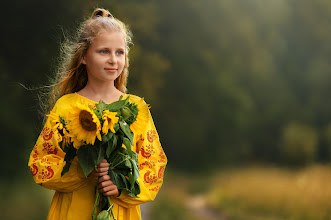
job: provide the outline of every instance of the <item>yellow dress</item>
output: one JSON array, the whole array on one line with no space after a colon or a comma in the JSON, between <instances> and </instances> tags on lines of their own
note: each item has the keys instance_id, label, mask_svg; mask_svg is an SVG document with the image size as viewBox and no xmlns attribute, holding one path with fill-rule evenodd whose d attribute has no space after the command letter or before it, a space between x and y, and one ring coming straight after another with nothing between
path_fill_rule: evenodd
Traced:
<instances>
[{"instance_id":1,"label":"yellow dress","mask_svg":"<svg viewBox=\"0 0 331 220\"><path fill-rule=\"evenodd\" d=\"M36 183L49 189L55 190L55 192L48 215L48 220L90 220L95 198L95 186L98 180L94 177L85 177L79 165L77 156L73 161L69 171L61 178L62 169L65 164L64 159L65 154L59 146L59 137L57 132L53 131L49 119L48 119L31 153L28 165ZM140 98L130 94L130 101L138 104L139 112L140 117L137 117L137 124L139 132L135 132L133 149L138 153L138 157L140 176L138 179L141 189L141 193L137 196L140 198L133 198L129 196L123 191L119 197L111 197L114 213L117 220L137 220L141 219L139 204L145 203L154 199L162 184L164 171L167 161L167 159L161 146L158 135L149 110L146 103ZM72 93L59 98L52 111L65 118L67 117L72 104L79 103L93 106L96 102L88 99L76 93Z\"/></svg>"}]
</instances>

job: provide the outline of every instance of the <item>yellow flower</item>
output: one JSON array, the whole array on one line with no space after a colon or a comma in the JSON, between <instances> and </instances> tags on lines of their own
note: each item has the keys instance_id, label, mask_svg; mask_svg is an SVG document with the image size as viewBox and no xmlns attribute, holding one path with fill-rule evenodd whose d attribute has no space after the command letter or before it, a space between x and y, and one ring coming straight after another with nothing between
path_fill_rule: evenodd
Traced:
<instances>
[{"instance_id":1,"label":"yellow flower","mask_svg":"<svg viewBox=\"0 0 331 220\"><path fill-rule=\"evenodd\" d=\"M144 128L147 121L148 121L149 115L149 111L150 107L149 106L144 100L144 98L139 99L141 100L135 101L135 104L139 105L138 106L139 112L138 110L138 115L135 122L130 125L130 127L131 131L135 134L137 134Z\"/></svg>"},{"instance_id":2,"label":"yellow flower","mask_svg":"<svg viewBox=\"0 0 331 220\"><path fill-rule=\"evenodd\" d=\"M50 120L50 122L52 126L53 129L56 130L54 129L62 130L64 127L60 120L59 114L58 116L55 112L51 111L50 114L46 115Z\"/></svg>"},{"instance_id":3,"label":"yellow flower","mask_svg":"<svg viewBox=\"0 0 331 220\"><path fill-rule=\"evenodd\" d=\"M103 117L102 115L103 123L102 132L106 135L108 134L109 128L113 134L114 132L115 134L114 126L117 122L118 123L119 118L117 117L116 116L117 112L110 112L109 110L105 110L104 112L103 110Z\"/></svg>"},{"instance_id":4,"label":"yellow flower","mask_svg":"<svg viewBox=\"0 0 331 220\"><path fill-rule=\"evenodd\" d=\"M69 136L68 138L68 133L60 119L60 116L55 113L56 112L51 111L47 116L49 118L52 128L53 131L55 131L59 138L58 142L64 141L64 144L68 144L70 141Z\"/></svg>"},{"instance_id":5,"label":"yellow flower","mask_svg":"<svg viewBox=\"0 0 331 220\"><path fill-rule=\"evenodd\" d=\"M79 140L78 140L76 136L71 136L70 139L71 137L71 142L73 142L73 147L77 149L79 149L83 144L84 146L84 142Z\"/></svg>"},{"instance_id":6,"label":"yellow flower","mask_svg":"<svg viewBox=\"0 0 331 220\"><path fill-rule=\"evenodd\" d=\"M86 144L92 144L92 146L95 142L96 136L101 142L101 136L100 132L101 130L101 126L100 122L98 118L92 110L87 106L78 103L78 104L74 105L71 112L69 114L68 119L69 123L67 126L71 137L73 142L76 147L81 146L81 142L86 142Z\"/></svg>"}]
</instances>

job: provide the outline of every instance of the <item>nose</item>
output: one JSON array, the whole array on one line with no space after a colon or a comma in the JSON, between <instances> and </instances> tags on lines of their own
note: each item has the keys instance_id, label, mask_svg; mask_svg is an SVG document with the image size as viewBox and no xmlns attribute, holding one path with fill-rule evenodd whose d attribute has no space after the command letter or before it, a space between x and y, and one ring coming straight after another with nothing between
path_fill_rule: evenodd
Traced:
<instances>
[{"instance_id":1,"label":"nose","mask_svg":"<svg viewBox=\"0 0 331 220\"><path fill-rule=\"evenodd\" d=\"M110 55L109 53L108 62L111 63L115 63L116 61L116 55L112 53Z\"/></svg>"}]
</instances>

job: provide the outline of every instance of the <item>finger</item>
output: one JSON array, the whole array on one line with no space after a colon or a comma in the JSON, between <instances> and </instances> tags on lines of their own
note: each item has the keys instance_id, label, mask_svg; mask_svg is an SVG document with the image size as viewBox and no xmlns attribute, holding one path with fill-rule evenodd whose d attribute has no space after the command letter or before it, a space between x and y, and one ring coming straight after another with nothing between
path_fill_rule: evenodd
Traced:
<instances>
[{"instance_id":1,"label":"finger","mask_svg":"<svg viewBox=\"0 0 331 220\"><path fill-rule=\"evenodd\" d=\"M114 195L118 194L118 190L116 186L112 185L113 186L109 186L101 188L99 190L100 193L104 193L105 195L105 193L109 195Z\"/></svg>"},{"instance_id":2,"label":"finger","mask_svg":"<svg viewBox=\"0 0 331 220\"><path fill-rule=\"evenodd\" d=\"M100 167L102 168L98 168L97 167L96 172L107 172L109 169L109 167Z\"/></svg>"},{"instance_id":3,"label":"finger","mask_svg":"<svg viewBox=\"0 0 331 220\"><path fill-rule=\"evenodd\" d=\"M99 178L98 182L100 183L105 181L109 181L113 182L110 180L110 176L108 175L103 175L103 176Z\"/></svg>"},{"instance_id":4,"label":"finger","mask_svg":"<svg viewBox=\"0 0 331 220\"><path fill-rule=\"evenodd\" d=\"M100 177L108 174L108 172L93 172L88 176L93 176Z\"/></svg>"},{"instance_id":5,"label":"finger","mask_svg":"<svg viewBox=\"0 0 331 220\"><path fill-rule=\"evenodd\" d=\"M104 196L119 196L119 192L116 188L116 190L110 191L103 193Z\"/></svg>"},{"instance_id":6,"label":"finger","mask_svg":"<svg viewBox=\"0 0 331 220\"><path fill-rule=\"evenodd\" d=\"M115 186L112 181L108 180L109 181L104 181L98 184L98 187L99 189L111 186Z\"/></svg>"},{"instance_id":7,"label":"finger","mask_svg":"<svg viewBox=\"0 0 331 220\"><path fill-rule=\"evenodd\" d=\"M109 162L108 164L107 160L104 159L104 160L99 163L97 167L109 167Z\"/></svg>"}]
</instances>

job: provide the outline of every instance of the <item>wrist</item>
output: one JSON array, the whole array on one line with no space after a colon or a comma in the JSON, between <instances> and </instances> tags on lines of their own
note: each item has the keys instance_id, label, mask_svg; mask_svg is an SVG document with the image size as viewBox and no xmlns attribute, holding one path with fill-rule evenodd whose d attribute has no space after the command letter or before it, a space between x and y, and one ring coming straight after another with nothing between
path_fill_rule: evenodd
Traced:
<instances>
[{"instance_id":1,"label":"wrist","mask_svg":"<svg viewBox=\"0 0 331 220\"><path fill-rule=\"evenodd\" d=\"M119 197L121 194L122 190L120 189L118 189L118 193L117 197Z\"/></svg>"}]
</instances>

